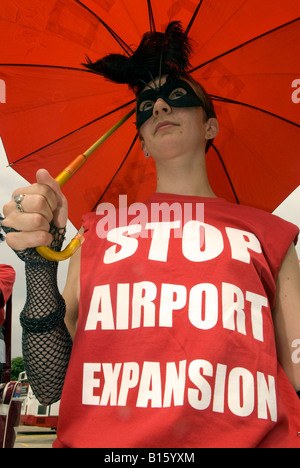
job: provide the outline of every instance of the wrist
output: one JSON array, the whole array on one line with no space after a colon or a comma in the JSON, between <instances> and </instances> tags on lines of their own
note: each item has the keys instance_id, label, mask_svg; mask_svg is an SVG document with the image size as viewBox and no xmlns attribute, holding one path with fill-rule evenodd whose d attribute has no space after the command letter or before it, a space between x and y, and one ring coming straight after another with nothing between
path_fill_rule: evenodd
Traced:
<instances>
[{"instance_id":1,"label":"wrist","mask_svg":"<svg viewBox=\"0 0 300 468\"><path fill-rule=\"evenodd\" d=\"M39 255L35 248L28 248L23 250L19 250L13 249L17 256L23 261L27 264L33 265L37 265L46 267L52 265L50 264L57 263L46 259ZM49 233L52 235L52 241L49 247L53 250L57 252L61 250L64 239L65 239L66 227L62 228L57 228L51 220ZM13 232L20 232L13 228L7 226L3 226L2 221L6 218L0 217L0 232L2 228L2 231L6 234ZM1 240L5 240L4 239L3 235Z\"/></svg>"}]
</instances>

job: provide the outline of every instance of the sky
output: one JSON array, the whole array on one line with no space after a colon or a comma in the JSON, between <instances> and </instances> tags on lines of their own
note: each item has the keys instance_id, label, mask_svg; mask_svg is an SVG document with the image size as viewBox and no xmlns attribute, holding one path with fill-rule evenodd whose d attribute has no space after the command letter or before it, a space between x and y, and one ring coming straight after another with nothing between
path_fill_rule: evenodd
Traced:
<instances>
[{"instance_id":1,"label":"sky","mask_svg":"<svg viewBox=\"0 0 300 468\"><path fill-rule=\"evenodd\" d=\"M19 315L24 305L26 296L26 292L24 268L24 264L7 245L4 241L0 245L0 264L9 264L16 270L16 279L13 292L13 319L12 348L12 358L17 357L22 355L21 340L21 328L19 322ZM3 205L10 200L12 192L17 188L27 186L28 182L8 166L6 155L0 138L0 212L3 213ZM275 210L275 214L295 224L300 227L300 185L295 191L286 201ZM59 264L58 282L61 292L66 278L69 261L64 261ZM66 239L66 243L70 241L76 233L76 228L68 221ZM300 260L300 241L297 250L298 256Z\"/></svg>"}]
</instances>

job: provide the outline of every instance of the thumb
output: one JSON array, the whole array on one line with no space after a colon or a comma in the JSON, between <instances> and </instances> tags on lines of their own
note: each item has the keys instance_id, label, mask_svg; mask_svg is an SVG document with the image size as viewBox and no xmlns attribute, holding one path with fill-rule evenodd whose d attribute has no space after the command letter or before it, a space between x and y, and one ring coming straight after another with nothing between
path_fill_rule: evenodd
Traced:
<instances>
[{"instance_id":1,"label":"thumb","mask_svg":"<svg viewBox=\"0 0 300 468\"><path fill-rule=\"evenodd\" d=\"M37 183L42 184L48 185L57 195L60 195L61 193L60 187L58 182L54 179L46 169L39 169L36 174L36 179Z\"/></svg>"},{"instance_id":2,"label":"thumb","mask_svg":"<svg viewBox=\"0 0 300 468\"><path fill-rule=\"evenodd\" d=\"M68 204L66 199L62 192L59 184L57 180L53 178L47 170L43 169L39 169L36 174L37 183L42 184L48 185L55 193L57 198L57 207L53 214L53 221L57 227L65 227L68 217Z\"/></svg>"}]
</instances>

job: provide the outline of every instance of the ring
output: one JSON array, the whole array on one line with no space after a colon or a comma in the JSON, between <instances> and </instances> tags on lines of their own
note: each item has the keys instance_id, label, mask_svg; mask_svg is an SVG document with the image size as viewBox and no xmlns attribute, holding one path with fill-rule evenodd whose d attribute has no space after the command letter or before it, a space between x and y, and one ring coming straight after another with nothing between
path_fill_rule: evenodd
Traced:
<instances>
[{"instance_id":1,"label":"ring","mask_svg":"<svg viewBox=\"0 0 300 468\"><path fill-rule=\"evenodd\" d=\"M17 209L21 212L24 213L24 210L21 204L23 199L24 199L25 195L26 194L19 194L21 195L16 195L14 196L14 200L16 204Z\"/></svg>"}]
</instances>

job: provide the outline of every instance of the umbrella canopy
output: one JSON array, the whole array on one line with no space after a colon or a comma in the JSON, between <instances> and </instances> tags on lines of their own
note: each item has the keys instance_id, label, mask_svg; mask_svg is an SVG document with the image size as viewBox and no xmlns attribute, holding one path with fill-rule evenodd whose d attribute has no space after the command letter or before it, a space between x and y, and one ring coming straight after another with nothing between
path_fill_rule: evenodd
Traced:
<instances>
[{"instance_id":1,"label":"umbrella canopy","mask_svg":"<svg viewBox=\"0 0 300 468\"><path fill-rule=\"evenodd\" d=\"M127 86L109 82L82 67L87 55L94 61L109 53L132 54L145 32L151 30L164 31L169 21L180 20L193 42L192 77L201 82L212 97L220 125L220 133L207 154L208 173L212 187L216 194L229 200L273 211L300 183L300 116L299 107L292 98L294 90L293 83L300 78L300 3L293 0L230 0L223 2L216 0L82 0L46 0L14 0L0 4L0 38L2 45L0 55L0 81L5 88L5 98L0 99L0 132L9 161L13 168L30 182L34 182L36 169L44 167L55 177L73 159L84 151L134 106L134 97ZM145 159L136 135L134 115L106 141L63 188L70 204L70 219L76 227L80 226L82 214L95 208L99 202L109 201L117 205L119 194L127 194L128 203L145 200L155 189L155 170L153 162Z\"/></svg>"}]
</instances>

